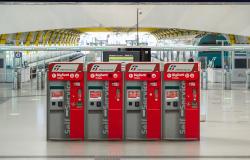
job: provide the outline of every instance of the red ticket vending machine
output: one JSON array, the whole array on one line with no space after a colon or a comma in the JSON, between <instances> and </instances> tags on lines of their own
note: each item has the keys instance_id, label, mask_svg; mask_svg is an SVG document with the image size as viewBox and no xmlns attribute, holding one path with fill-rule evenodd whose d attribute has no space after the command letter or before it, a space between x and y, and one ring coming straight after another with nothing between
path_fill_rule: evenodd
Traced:
<instances>
[{"instance_id":1,"label":"red ticket vending machine","mask_svg":"<svg viewBox=\"0 0 250 160\"><path fill-rule=\"evenodd\" d=\"M125 68L125 85L124 92L126 100L124 104L125 110L125 139L146 140L156 140L161 138L161 80L160 63L128 63Z\"/></svg>"},{"instance_id":2,"label":"red ticket vending machine","mask_svg":"<svg viewBox=\"0 0 250 160\"><path fill-rule=\"evenodd\" d=\"M56 139L59 140L77 140L75 139L84 140L84 80L83 63L55 63L50 63L48 68L47 91L47 139L50 140Z\"/></svg>"},{"instance_id":3,"label":"red ticket vending machine","mask_svg":"<svg viewBox=\"0 0 250 160\"><path fill-rule=\"evenodd\" d=\"M121 70L121 63L91 63L87 65L86 100L86 107L87 105L86 120L87 123L86 128L86 139L107 140L123 140L123 94L122 96L123 90L123 78Z\"/></svg>"},{"instance_id":4,"label":"red ticket vending machine","mask_svg":"<svg viewBox=\"0 0 250 160\"><path fill-rule=\"evenodd\" d=\"M163 96L162 108L163 126L162 131L163 139L170 139L193 140L200 140L200 122L199 118L200 114L200 82L199 84L200 78L200 67L199 63L190 62L186 63L171 62L164 65L164 69L163 92L162 90Z\"/></svg>"}]
</instances>

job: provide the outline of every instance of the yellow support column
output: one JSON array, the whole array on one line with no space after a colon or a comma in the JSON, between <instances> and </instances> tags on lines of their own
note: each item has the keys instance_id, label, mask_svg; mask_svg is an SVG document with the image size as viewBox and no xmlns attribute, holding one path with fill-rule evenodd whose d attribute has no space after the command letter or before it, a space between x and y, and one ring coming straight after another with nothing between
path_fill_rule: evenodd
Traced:
<instances>
[{"instance_id":1,"label":"yellow support column","mask_svg":"<svg viewBox=\"0 0 250 160\"><path fill-rule=\"evenodd\" d=\"M77 36L75 33L72 39L72 44L75 45L75 43Z\"/></svg>"},{"instance_id":2,"label":"yellow support column","mask_svg":"<svg viewBox=\"0 0 250 160\"><path fill-rule=\"evenodd\" d=\"M56 45L59 39L60 33L58 32L55 33L56 35L54 39L53 44Z\"/></svg>"},{"instance_id":3,"label":"yellow support column","mask_svg":"<svg viewBox=\"0 0 250 160\"><path fill-rule=\"evenodd\" d=\"M65 40L66 45L68 46L70 44L68 42L71 35L70 31L67 35L66 39Z\"/></svg>"},{"instance_id":4,"label":"yellow support column","mask_svg":"<svg viewBox=\"0 0 250 160\"><path fill-rule=\"evenodd\" d=\"M15 42L16 47L17 46L20 45L20 39L22 34L23 33L20 32L16 33Z\"/></svg>"},{"instance_id":5,"label":"yellow support column","mask_svg":"<svg viewBox=\"0 0 250 160\"><path fill-rule=\"evenodd\" d=\"M53 39L56 33L57 32L53 31L52 32L48 41L48 43L51 47Z\"/></svg>"},{"instance_id":6,"label":"yellow support column","mask_svg":"<svg viewBox=\"0 0 250 160\"><path fill-rule=\"evenodd\" d=\"M52 32L50 31L46 31L46 32L43 36L43 43L42 41L43 45L46 45L48 41L48 38L51 38L48 36L52 34L49 34Z\"/></svg>"},{"instance_id":7,"label":"yellow support column","mask_svg":"<svg viewBox=\"0 0 250 160\"><path fill-rule=\"evenodd\" d=\"M71 39L71 43L70 41L71 45L74 45L74 36L75 38L74 34Z\"/></svg>"},{"instance_id":8,"label":"yellow support column","mask_svg":"<svg viewBox=\"0 0 250 160\"><path fill-rule=\"evenodd\" d=\"M231 45L235 44L236 42L235 36L231 34L229 34L229 40Z\"/></svg>"},{"instance_id":9,"label":"yellow support column","mask_svg":"<svg viewBox=\"0 0 250 160\"><path fill-rule=\"evenodd\" d=\"M25 44L25 46L29 46L31 42L32 36L33 38L33 33L31 32L29 32L26 37Z\"/></svg>"},{"instance_id":10,"label":"yellow support column","mask_svg":"<svg viewBox=\"0 0 250 160\"><path fill-rule=\"evenodd\" d=\"M81 35L77 34L75 42L75 45L78 45L80 37L80 36Z\"/></svg>"},{"instance_id":11,"label":"yellow support column","mask_svg":"<svg viewBox=\"0 0 250 160\"><path fill-rule=\"evenodd\" d=\"M68 46L67 41L69 37L69 33L67 33L64 40L64 43L66 46L67 44Z\"/></svg>"},{"instance_id":12,"label":"yellow support column","mask_svg":"<svg viewBox=\"0 0 250 160\"><path fill-rule=\"evenodd\" d=\"M59 34L61 35L59 41L59 45L62 45L63 43L63 42L65 35L64 33Z\"/></svg>"},{"instance_id":13,"label":"yellow support column","mask_svg":"<svg viewBox=\"0 0 250 160\"><path fill-rule=\"evenodd\" d=\"M71 34L68 40L68 43L71 47L71 40L73 36L73 34Z\"/></svg>"},{"instance_id":14,"label":"yellow support column","mask_svg":"<svg viewBox=\"0 0 250 160\"><path fill-rule=\"evenodd\" d=\"M7 34L2 34L0 40L0 44L6 44L7 40Z\"/></svg>"},{"instance_id":15,"label":"yellow support column","mask_svg":"<svg viewBox=\"0 0 250 160\"><path fill-rule=\"evenodd\" d=\"M72 33L69 40L69 44L72 45L72 41L71 43L73 35Z\"/></svg>"},{"instance_id":16,"label":"yellow support column","mask_svg":"<svg viewBox=\"0 0 250 160\"><path fill-rule=\"evenodd\" d=\"M250 44L250 37L248 37L248 42L246 43Z\"/></svg>"},{"instance_id":17,"label":"yellow support column","mask_svg":"<svg viewBox=\"0 0 250 160\"><path fill-rule=\"evenodd\" d=\"M66 41L68 42L66 42L69 47L70 45L70 40L72 36L72 34L69 34L69 35Z\"/></svg>"},{"instance_id":18,"label":"yellow support column","mask_svg":"<svg viewBox=\"0 0 250 160\"><path fill-rule=\"evenodd\" d=\"M78 43L78 36L76 36L75 43L76 46Z\"/></svg>"},{"instance_id":19,"label":"yellow support column","mask_svg":"<svg viewBox=\"0 0 250 160\"><path fill-rule=\"evenodd\" d=\"M67 40L69 36L68 32L65 36L63 41L64 45L67 45Z\"/></svg>"},{"instance_id":20,"label":"yellow support column","mask_svg":"<svg viewBox=\"0 0 250 160\"><path fill-rule=\"evenodd\" d=\"M73 45L77 45L78 34L76 33L74 37L73 43L75 44Z\"/></svg>"},{"instance_id":21,"label":"yellow support column","mask_svg":"<svg viewBox=\"0 0 250 160\"><path fill-rule=\"evenodd\" d=\"M74 46L76 43L77 36L74 36L73 41Z\"/></svg>"},{"instance_id":22,"label":"yellow support column","mask_svg":"<svg viewBox=\"0 0 250 160\"><path fill-rule=\"evenodd\" d=\"M34 45L38 46L39 45L39 41L41 37L43 32L41 31L39 31L36 36L34 43Z\"/></svg>"},{"instance_id":23,"label":"yellow support column","mask_svg":"<svg viewBox=\"0 0 250 160\"><path fill-rule=\"evenodd\" d=\"M70 33L67 39L67 45L70 46L70 40L72 36L72 33Z\"/></svg>"},{"instance_id":24,"label":"yellow support column","mask_svg":"<svg viewBox=\"0 0 250 160\"><path fill-rule=\"evenodd\" d=\"M73 45L74 34L73 34L70 39L70 45Z\"/></svg>"}]
</instances>

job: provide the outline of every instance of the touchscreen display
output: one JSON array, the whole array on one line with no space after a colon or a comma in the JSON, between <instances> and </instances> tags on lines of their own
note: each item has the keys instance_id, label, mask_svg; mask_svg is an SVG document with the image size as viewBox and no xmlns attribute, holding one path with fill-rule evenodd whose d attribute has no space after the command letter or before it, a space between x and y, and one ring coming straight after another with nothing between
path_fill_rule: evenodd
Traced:
<instances>
[{"instance_id":1,"label":"touchscreen display","mask_svg":"<svg viewBox=\"0 0 250 160\"><path fill-rule=\"evenodd\" d=\"M139 100L140 98L140 90L128 90L127 93L129 101L130 100Z\"/></svg>"},{"instance_id":2,"label":"touchscreen display","mask_svg":"<svg viewBox=\"0 0 250 160\"><path fill-rule=\"evenodd\" d=\"M64 94L63 90L57 90L55 91L51 91L51 100L63 100L64 98Z\"/></svg>"},{"instance_id":3,"label":"touchscreen display","mask_svg":"<svg viewBox=\"0 0 250 160\"><path fill-rule=\"evenodd\" d=\"M166 90L166 99L178 99L179 98L179 94L178 90Z\"/></svg>"},{"instance_id":4,"label":"touchscreen display","mask_svg":"<svg viewBox=\"0 0 250 160\"><path fill-rule=\"evenodd\" d=\"M94 101L101 100L102 94L102 90L89 90L89 97L91 101Z\"/></svg>"}]
</instances>

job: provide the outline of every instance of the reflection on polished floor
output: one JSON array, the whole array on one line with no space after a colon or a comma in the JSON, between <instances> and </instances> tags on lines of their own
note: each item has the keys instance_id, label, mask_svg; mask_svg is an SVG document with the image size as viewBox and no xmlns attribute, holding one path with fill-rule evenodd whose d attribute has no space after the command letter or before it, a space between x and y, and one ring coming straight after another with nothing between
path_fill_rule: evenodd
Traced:
<instances>
[{"instance_id":1,"label":"reflection on polished floor","mask_svg":"<svg viewBox=\"0 0 250 160\"><path fill-rule=\"evenodd\" d=\"M222 90L210 83L210 88L216 88L201 92L201 104L204 105L207 111L207 122L201 122L201 138L200 142L194 141L184 142L186 141L163 141L159 142L155 141L140 141L118 142L96 141L81 142L77 141L72 142L62 141L46 141L46 101L45 90L41 91L37 91L34 84L30 83L23 84L23 90L16 91L11 90L11 84L6 84L2 83L0 86L0 151L0 159L73 159L80 159L84 158L89 159L137 159L135 158L145 159L148 155L148 159L187 159L186 156L190 159L221 159L228 158L233 159L250 158L250 90L244 90L244 84L238 84L233 86L234 90Z\"/></svg>"}]
</instances>

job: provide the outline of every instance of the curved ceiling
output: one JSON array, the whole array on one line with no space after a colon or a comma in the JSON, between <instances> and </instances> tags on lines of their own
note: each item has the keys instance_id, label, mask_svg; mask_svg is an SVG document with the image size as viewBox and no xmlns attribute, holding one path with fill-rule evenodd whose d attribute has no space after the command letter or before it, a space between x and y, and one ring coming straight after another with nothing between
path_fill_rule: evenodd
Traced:
<instances>
[{"instance_id":1,"label":"curved ceiling","mask_svg":"<svg viewBox=\"0 0 250 160\"><path fill-rule=\"evenodd\" d=\"M1 21L0 33L9 33L24 32L42 30L62 29L69 28L101 27L127 27L131 28L136 26L136 11L138 7L142 13L139 17L139 27L158 28L174 28L212 32L232 34L239 35L250 36L250 23L249 19L250 11L250 5L165 5L161 4L157 5L91 5L86 4L70 5L35 5L0 5L0 23Z\"/></svg>"}]
</instances>

